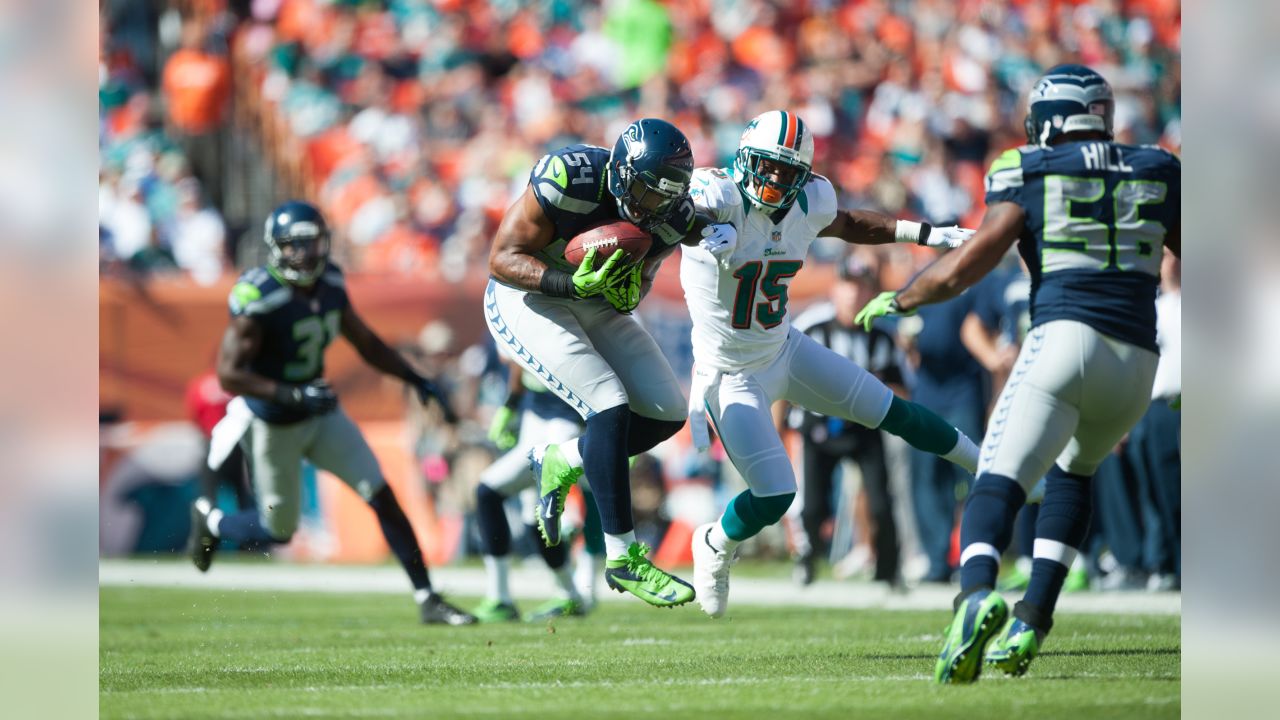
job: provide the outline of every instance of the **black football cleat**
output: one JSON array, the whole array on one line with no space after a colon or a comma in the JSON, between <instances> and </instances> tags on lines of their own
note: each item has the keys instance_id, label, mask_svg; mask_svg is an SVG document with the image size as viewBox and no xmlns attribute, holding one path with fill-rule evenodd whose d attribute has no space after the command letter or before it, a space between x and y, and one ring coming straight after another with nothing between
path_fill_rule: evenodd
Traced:
<instances>
[{"instance_id":1,"label":"black football cleat","mask_svg":"<svg viewBox=\"0 0 1280 720\"><path fill-rule=\"evenodd\" d=\"M444 624L455 626L476 624L476 617L448 603L438 594L433 593L419 605L422 624Z\"/></svg>"},{"instance_id":2,"label":"black football cleat","mask_svg":"<svg viewBox=\"0 0 1280 720\"><path fill-rule=\"evenodd\" d=\"M188 542L188 551L191 559L196 568L203 573L208 571L218 547L219 539L209 530L208 519L212 506L208 499L201 497L191 504L190 515L190 528Z\"/></svg>"}]
</instances>

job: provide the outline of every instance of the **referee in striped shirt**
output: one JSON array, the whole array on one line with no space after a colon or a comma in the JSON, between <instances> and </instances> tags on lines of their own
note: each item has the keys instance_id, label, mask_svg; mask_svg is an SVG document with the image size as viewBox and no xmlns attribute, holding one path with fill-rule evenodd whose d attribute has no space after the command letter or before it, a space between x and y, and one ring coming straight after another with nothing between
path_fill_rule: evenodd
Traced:
<instances>
[{"instance_id":1,"label":"referee in striped shirt","mask_svg":"<svg viewBox=\"0 0 1280 720\"><path fill-rule=\"evenodd\" d=\"M813 581L815 557L823 553L821 527L833 515L832 500L835 470L846 457L860 465L870 521L871 544L875 555L875 580L897 585L901 583L898 533L894 519L883 440L879 430L795 408L789 414L790 425L801 433L803 440L803 466L800 515L803 531L797 539L798 559L796 577L803 585ZM879 293L878 268L850 254L837 265L837 281L831 291L831 302L818 304L800 315L793 327L869 371L900 395L905 396L900 353L891 335L876 326L868 334L853 320L859 308Z\"/></svg>"}]
</instances>

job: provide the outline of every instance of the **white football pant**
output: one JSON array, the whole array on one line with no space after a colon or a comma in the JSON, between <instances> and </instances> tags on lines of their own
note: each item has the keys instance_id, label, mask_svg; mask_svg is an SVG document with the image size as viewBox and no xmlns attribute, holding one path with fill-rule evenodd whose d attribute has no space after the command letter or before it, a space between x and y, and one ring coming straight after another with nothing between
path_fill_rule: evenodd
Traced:
<instances>
[{"instance_id":1,"label":"white football pant","mask_svg":"<svg viewBox=\"0 0 1280 720\"><path fill-rule=\"evenodd\" d=\"M892 391L876 377L846 358L821 345L803 333L792 329L778 355L766 365L721 374L706 395L707 408L727 453L754 495L764 497L794 493L797 487L794 470L772 420L771 405L775 400L783 400L821 414L838 417L874 428L879 426L888 412L893 396Z\"/></svg>"},{"instance_id":2,"label":"white football pant","mask_svg":"<svg viewBox=\"0 0 1280 720\"><path fill-rule=\"evenodd\" d=\"M1109 337L1078 321L1058 320L1034 327L1027 336L1012 372L999 398L981 448L978 471L1014 479L1029 493L1055 462L1068 473L1092 476L1106 456L1146 412L1159 356L1148 350Z\"/></svg>"}]
</instances>

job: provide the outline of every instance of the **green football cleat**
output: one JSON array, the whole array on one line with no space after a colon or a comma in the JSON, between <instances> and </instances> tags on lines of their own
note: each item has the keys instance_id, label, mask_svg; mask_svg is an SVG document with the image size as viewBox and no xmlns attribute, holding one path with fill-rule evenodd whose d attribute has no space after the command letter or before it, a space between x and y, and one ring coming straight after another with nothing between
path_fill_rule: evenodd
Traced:
<instances>
[{"instance_id":1,"label":"green football cleat","mask_svg":"<svg viewBox=\"0 0 1280 720\"><path fill-rule=\"evenodd\" d=\"M1074 566L1069 569L1062 590L1064 592L1077 592L1084 591L1089 589L1089 578L1087 570L1082 566Z\"/></svg>"},{"instance_id":2,"label":"green football cleat","mask_svg":"<svg viewBox=\"0 0 1280 720\"><path fill-rule=\"evenodd\" d=\"M479 623L486 624L508 622L518 622L520 618L517 608L511 603L506 603L491 599L486 599L471 612Z\"/></svg>"},{"instance_id":3,"label":"green football cleat","mask_svg":"<svg viewBox=\"0 0 1280 720\"><path fill-rule=\"evenodd\" d=\"M605 578L608 585L617 592L629 592L652 605L660 607L672 607L684 604L695 598L695 592L692 586L679 578L656 567L646 557L651 548L642 543L631 543L626 556L606 561Z\"/></svg>"},{"instance_id":4,"label":"green football cleat","mask_svg":"<svg viewBox=\"0 0 1280 720\"><path fill-rule=\"evenodd\" d=\"M539 499L537 511L537 526L546 546L551 547L560 544L560 518L564 511L565 503L569 490L583 474L583 469L571 467L556 444L530 450L529 457L534 475L539 481Z\"/></svg>"},{"instance_id":5,"label":"green football cleat","mask_svg":"<svg viewBox=\"0 0 1280 720\"><path fill-rule=\"evenodd\" d=\"M548 601L539 607L527 618L529 622L540 622L560 617L579 617L587 615L587 610L581 601L568 598L556 598Z\"/></svg>"},{"instance_id":6,"label":"green football cleat","mask_svg":"<svg viewBox=\"0 0 1280 720\"><path fill-rule=\"evenodd\" d=\"M942 684L964 684L974 682L980 675L985 647L1002 626L1008 615L1008 607L1003 598L994 591L985 589L972 592L963 598L958 605L953 619L946 631L946 642L935 666L935 680Z\"/></svg>"},{"instance_id":7,"label":"green football cleat","mask_svg":"<svg viewBox=\"0 0 1280 720\"><path fill-rule=\"evenodd\" d=\"M997 590L1000 592L1016 592L1025 590L1029 583L1030 579L1030 575L1016 564L1004 572L997 584Z\"/></svg>"},{"instance_id":8,"label":"green football cleat","mask_svg":"<svg viewBox=\"0 0 1280 720\"><path fill-rule=\"evenodd\" d=\"M1037 654L1044 640L1044 635L1028 624L1017 617L1009 619L1003 630L992 642L986 653L985 662L1011 676L1018 677L1023 675Z\"/></svg>"}]
</instances>

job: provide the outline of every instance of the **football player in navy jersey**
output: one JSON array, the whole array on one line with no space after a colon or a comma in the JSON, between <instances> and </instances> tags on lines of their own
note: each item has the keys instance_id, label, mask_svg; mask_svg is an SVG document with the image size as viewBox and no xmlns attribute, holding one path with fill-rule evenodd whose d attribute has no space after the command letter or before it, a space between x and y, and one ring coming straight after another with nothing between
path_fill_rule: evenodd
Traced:
<instances>
[{"instance_id":1,"label":"football player in navy jersey","mask_svg":"<svg viewBox=\"0 0 1280 720\"><path fill-rule=\"evenodd\" d=\"M1161 148L1112 142L1113 95L1104 78L1084 65L1061 65L1048 70L1032 91L1025 125L1029 145L1005 152L995 160L986 178L987 214L972 240L925 269L904 289L876 297L860 314L866 322L885 314L910 314L918 307L950 298L988 274L1015 241L1031 275L1031 327L992 416L980 455L978 478L964 511L961 528L961 589L934 676L939 682L966 683L977 679L984 661L1014 676L1024 673L1050 632L1056 599L1091 522L1091 477L1114 446L1141 418L1149 403L1158 359L1155 304L1163 247L1180 256L1180 161ZM1046 487L1036 527L1031 577L1024 597L1010 612L994 588L1001 553L1008 545L1014 518L1030 490L1043 475Z\"/></svg>"},{"instance_id":2,"label":"football player in navy jersey","mask_svg":"<svg viewBox=\"0 0 1280 720\"><path fill-rule=\"evenodd\" d=\"M339 406L337 396L323 378L324 349L339 335L344 336L370 365L413 386L423 404L435 399L451 422L454 418L445 397L431 380L418 374L362 321L351 305L340 269L329 261L329 232L321 213L307 202L289 201L276 208L267 219L264 238L269 250L268 264L246 271L234 286L229 299L231 322L223 337L216 370L224 390L238 396L215 431L214 443L240 442L249 458L258 508L225 516L202 497L193 505L190 549L193 562L201 572L208 570L220 540L288 543L297 527L301 511L300 468L302 458L330 472L356 491L374 510L387 543L410 577L423 623L472 624L475 618L450 605L434 592L416 536L359 429Z\"/></svg>"},{"instance_id":3,"label":"football player in navy jersey","mask_svg":"<svg viewBox=\"0 0 1280 720\"><path fill-rule=\"evenodd\" d=\"M485 296L485 318L497 344L585 419L585 431L578 439L533 449L531 457L539 484L538 526L548 546L560 543L559 521L568 489L585 473L594 489L606 542L606 581L614 590L630 592L656 606L680 605L694 598L689 584L653 566L647 558L648 548L635 540L627 457L649 450L681 429L686 415L685 400L676 376L654 340L631 314L666 256L693 233L696 215L688 194L694 159L687 139L676 127L660 119L642 119L629 125L610 150L592 145L570 145L542 157L530 173L529 185L503 217L490 254L491 277ZM645 260L626 266L618 249L596 270L593 248L576 268L563 257L567 242L588 228L622 219L652 234L653 245Z\"/></svg>"}]
</instances>

